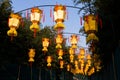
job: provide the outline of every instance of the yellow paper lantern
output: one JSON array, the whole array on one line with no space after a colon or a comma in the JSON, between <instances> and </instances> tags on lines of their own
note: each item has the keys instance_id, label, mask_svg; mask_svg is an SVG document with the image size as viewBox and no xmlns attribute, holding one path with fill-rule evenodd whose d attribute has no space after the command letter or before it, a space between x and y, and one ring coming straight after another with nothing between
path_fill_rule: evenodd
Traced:
<instances>
[{"instance_id":1,"label":"yellow paper lantern","mask_svg":"<svg viewBox=\"0 0 120 80\"><path fill-rule=\"evenodd\" d=\"M29 58L28 62L34 62L35 53L35 49L29 49L29 53L28 54Z\"/></svg>"},{"instance_id":2,"label":"yellow paper lantern","mask_svg":"<svg viewBox=\"0 0 120 80\"><path fill-rule=\"evenodd\" d=\"M10 16L10 18L8 20L8 25L10 29L10 30L7 31L7 35L12 37L16 37L17 36L17 32L16 29L18 29L20 24L21 16L19 14L15 13L11 13Z\"/></svg>"},{"instance_id":3,"label":"yellow paper lantern","mask_svg":"<svg viewBox=\"0 0 120 80\"><path fill-rule=\"evenodd\" d=\"M71 66L69 65L71 64L67 64L67 71L70 71Z\"/></svg>"},{"instance_id":4,"label":"yellow paper lantern","mask_svg":"<svg viewBox=\"0 0 120 80\"><path fill-rule=\"evenodd\" d=\"M47 66L50 67L51 67L52 57L53 56L47 56Z\"/></svg>"},{"instance_id":5,"label":"yellow paper lantern","mask_svg":"<svg viewBox=\"0 0 120 80\"><path fill-rule=\"evenodd\" d=\"M69 54L72 55L75 53L75 50L72 48L69 49Z\"/></svg>"},{"instance_id":6,"label":"yellow paper lantern","mask_svg":"<svg viewBox=\"0 0 120 80\"><path fill-rule=\"evenodd\" d=\"M47 47L49 46L49 38L43 38L42 41L43 48L42 51L46 51L44 52L48 51Z\"/></svg>"},{"instance_id":7,"label":"yellow paper lantern","mask_svg":"<svg viewBox=\"0 0 120 80\"><path fill-rule=\"evenodd\" d=\"M98 31L97 21L96 20L96 16L92 15L94 14L88 14L90 15L86 15L84 18L84 28L85 32L89 34L90 33L94 33Z\"/></svg>"},{"instance_id":8,"label":"yellow paper lantern","mask_svg":"<svg viewBox=\"0 0 120 80\"><path fill-rule=\"evenodd\" d=\"M42 10L38 9L40 8L35 7L31 9L30 19L32 23L31 27L30 25L30 30L34 32L34 38L36 35L36 31L37 33L40 29L39 23L42 17Z\"/></svg>"},{"instance_id":9,"label":"yellow paper lantern","mask_svg":"<svg viewBox=\"0 0 120 80\"><path fill-rule=\"evenodd\" d=\"M84 48L80 48L80 53L79 51L78 57L79 61L84 59L85 57L85 49Z\"/></svg>"},{"instance_id":10,"label":"yellow paper lantern","mask_svg":"<svg viewBox=\"0 0 120 80\"><path fill-rule=\"evenodd\" d=\"M71 47L75 49L76 48L77 48L78 39L77 35L73 34L72 36L71 34L70 42L72 46Z\"/></svg>"},{"instance_id":11,"label":"yellow paper lantern","mask_svg":"<svg viewBox=\"0 0 120 80\"><path fill-rule=\"evenodd\" d=\"M60 60L60 68L63 69L64 67L63 68L64 64L64 61L62 60Z\"/></svg>"},{"instance_id":12,"label":"yellow paper lantern","mask_svg":"<svg viewBox=\"0 0 120 80\"><path fill-rule=\"evenodd\" d=\"M62 34L58 34L56 38L56 45L57 43L56 48L62 48L62 45L61 45L63 41L63 39Z\"/></svg>"},{"instance_id":13,"label":"yellow paper lantern","mask_svg":"<svg viewBox=\"0 0 120 80\"><path fill-rule=\"evenodd\" d=\"M64 59L62 58L63 54L63 51L64 50L60 49L58 51L58 59Z\"/></svg>"},{"instance_id":14,"label":"yellow paper lantern","mask_svg":"<svg viewBox=\"0 0 120 80\"><path fill-rule=\"evenodd\" d=\"M70 62L73 63L74 59L74 55L71 54L69 57L70 58Z\"/></svg>"},{"instance_id":15,"label":"yellow paper lantern","mask_svg":"<svg viewBox=\"0 0 120 80\"><path fill-rule=\"evenodd\" d=\"M55 30L62 30L66 27L65 26L63 23L65 19L66 15L66 7L62 5L56 5L54 8L54 19L56 23L56 25L54 27Z\"/></svg>"}]
</instances>

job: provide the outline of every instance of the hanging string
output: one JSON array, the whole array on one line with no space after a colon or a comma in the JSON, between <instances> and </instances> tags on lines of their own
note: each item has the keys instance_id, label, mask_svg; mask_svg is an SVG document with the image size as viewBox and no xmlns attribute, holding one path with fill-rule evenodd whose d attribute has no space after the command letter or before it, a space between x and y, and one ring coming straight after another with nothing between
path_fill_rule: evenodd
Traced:
<instances>
[{"instance_id":1,"label":"hanging string","mask_svg":"<svg viewBox=\"0 0 120 80\"><path fill-rule=\"evenodd\" d=\"M102 29L102 19L98 20L100 21L100 26Z\"/></svg>"},{"instance_id":2,"label":"hanging string","mask_svg":"<svg viewBox=\"0 0 120 80\"><path fill-rule=\"evenodd\" d=\"M32 80L32 66L30 67L31 69L31 80Z\"/></svg>"},{"instance_id":3,"label":"hanging string","mask_svg":"<svg viewBox=\"0 0 120 80\"><path fill-rule=\"evenodd\" d=\"M23 19L21 19L21 23L22 29L24 27L24 23Z\"/></svg>"},{"instance_id":4,"label":"hanging string","mask_svg":"<svg viewBox=\"0 0 120 80\"><path fill-rule=\"evenodd\" d=\"M42 17L43 15L43 24L45 21L45 15L44 10L42 10L43 12Z\"/></svg>"},{"instance_id":5,"label":"hanging string","mask_svg":"<svg viewBox=\"0 0 120 80\"><path fill-rule=\"evenodd\" d=\"M82 25L82 17L80 17L80 25Z\"/></svg>"},{"instance_id":6,"label":"hanging string","mask_svg":"<svg viewBox=\"0 0 120 80\"><path fill-rule=\"evenodd\" d=\"M27 9L26 14L26 19L29 19L29 11Z\"/></svg>"},{"instance_id":7,"label":"hanging string","mask_svg":"<svg viewBox=\"0 0 120 80\"><path fill-rule=\"evenodd\" d=\"M52 18L53 17L52 14L52 7L50 7L50 17Z\"/></svg>"},{"instance_id":8,"label":"hanging string","mask_svg":"<svg viewBox=\"0 0 120 80\"><path fill-rule=\"evenodd\" d=\"M21 66L19 64L18 75L17 80L19 80L20 76L20 72Z\"/></svg>"},{"instance_id":9,"label":"hanging string","mask_svg":"<svg viewBox=\"0 0 120 80\"><path fill-rule=\"evenodd\" d=\"M41 80L41 68L39 68L39 80Z\"/></svg>"}]
</instances>

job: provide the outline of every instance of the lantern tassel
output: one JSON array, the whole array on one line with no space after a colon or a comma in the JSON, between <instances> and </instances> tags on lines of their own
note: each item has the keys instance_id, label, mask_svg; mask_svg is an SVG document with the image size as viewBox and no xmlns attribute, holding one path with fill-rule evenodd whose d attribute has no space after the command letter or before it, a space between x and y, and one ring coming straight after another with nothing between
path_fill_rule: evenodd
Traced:
<instances>
[{"instance_id":1,"label":"lantern tassel","mask_svg":"<svg viewBox=\"0 0 120 80\"><path fill-rule=\"evenodd\" d=\"M11 42L13 40L13 36L11 36Z\"/></svg>"},{"instance_id":2,"label":"lantern tassel","mask_svg":"<svg viewBox=\"0 0 120 80\"><path fill-rule=\"evenodd\" d=\"M45 22L45 14L43 14L43 22Z\"/></svg>"},{"instance_id":3,"label":"lantern tassel","mask_svg":"<svg viewBox=\"0 0 120 80\"><path fill-rule=\"evenodd\" d=\"M26 14L26 19L28 19L28 16L29 14L27 9Z\"/></svg>"},{"instance_id":4,"label":"lantern tassel","mask_svg":"<svg viewBox=\"0 0 120 80\"><path fill-rule=\"evenodd\" d=\"M21 18L21 24L23 28L24 26L24 22Z\"/></svg>"},{"instance_id":5,"label":"lantern tassel","mask_svg":"<svg viewBox=\"0 0 120 80\"><path fill-rule=\"evenodd\" d=\"M102 20L100 18L100 25L102 29Z\"/></svg>"},{"instance_id":6,"label":"lantern tassel","mask_svg":"<svg viewBox=\"0 0 120 80\"><path fill-rule=\"evenodd\" d=\"M97 13L96 18L97 24L98 22L98 18L99 20L98 15Z\"/></svg>"},{"instance_id":7,"label":"lantern tassel","mask_svg":"<svg viewBox=\"0 0 120 80\"><path fill-rule=\"evenodd\" d=\"M52 6L50 9L50 16L52 19Z\"/></svg>"},{"instance_id":8,"label":"lantern tassel","mask_svg":"<svg viewBox=\"0 0 120 80\"><path fill-rule=\"evenodd\" d=\"M80 17L80 23L82 26L82 17Z\"/></svg>"},{"instance_id":9,"label":"lantern tassel","mask_svg":"<svg viewBox=\"0 0 120 80\"><path fill-rule=\"evenodd\" d=\"M34 39L36 36L36 29L34 29Z\"/></svg>"}]
</instances>

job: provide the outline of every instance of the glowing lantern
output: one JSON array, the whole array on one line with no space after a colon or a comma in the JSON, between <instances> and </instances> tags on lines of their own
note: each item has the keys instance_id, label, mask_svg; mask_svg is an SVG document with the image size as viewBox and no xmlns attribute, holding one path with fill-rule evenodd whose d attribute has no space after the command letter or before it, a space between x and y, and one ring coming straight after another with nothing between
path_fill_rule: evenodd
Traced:
<instances>
[{"instance_id":1,"label":"glowing lantern","mask_svg":"<svg viewBox=\"0 0 120 80\"><path fill-rule=\"evenodd\" d=\"M64 63L64 61L62 60L60 60L60 67L62 70Z\"/></svg>"},{"instance_id":2,"label":"glowing lantern","mask_svg":"<svg viewBox=\"0 0 120 80\"><path fill-rule=\"evenodd\" d=\"M72 35L71 36L70 42L72 46L71 47L75 49L76 48L77 48L78 39L77 35L74 34Z\"/></svg>"},{"instance_id":3,"label":"glowing lantern","mask_svg":"<svg viewBox=\"0 0 120 80\"><path fill-rule=\"evenodd\" d=\"M75 50L72 48L70 48L69 51L70 57L69 55L70 61L72 63L73 63Z\"/></svg>"},{"instance_id":4,"label":"glowing lantern","mask_svg":"<svg viewBox=\"0 0 120 80\"><path fill-rule=\"evenodd\" d=\"M96 20L96 16L95 16L91 14L87 15L86 15L84 19L84 28L86 33L94 33L98 31L97 21Z\"/></svg>"},{"instance_id":5,"label":"glowing lantern","mask_svg":"<svg viewBox=\"0 0 120 80\"><path fill-rule=\"evenodd\" d=\"M72 55L75 53L75 50L72 48L69 49L69 54Z\"/></svg>"},{"instance_id":6,"label":"glowing lantern","mask_svg":"<svg viewBox=\"0 0 120 80\"><path fill-rule=\"evenodd\" d=\"M19 28L21 16L19 14L11 13L8 23L8 25L10 29L10 30L7 31L7 35L12 37L16 37L17 35L17 31L15 30Z\"/></svg>"},{"instance_id":7,"label":"glowing lantern","mask_svg":"<svg viewBox=\"0 0 120 80\"><path fill-rule=\"evenodd\" d=\"M96 35L95 34L98 30L97 22L96 18L97 17L92 14L88 14L90 15L86 15L84 19L84 28L85 32L88 34L88 37L86 41L87 43L92 40L94 40L98 41L98 39ZM92 33L92 34L91 35L91 33Z\"/></svg>"},{"instance_id":8,"label":"glowing lantern","mask_svg":"<svg viewBox=\"0 0 120 80\"><path fill-rule=\"evenodd\" d=\"M75 73L80 73L79 66L78 67L78 62L79 61L75 60Z\"/></svg>"},{"instance_id":9,"label":"glowing lantern","mask_svg":"<svg viewBox=\"0 0 120 80\"><path fill-rule=\"evenodd\" d=\"M70 62L73 63L74 57L74 55L70 55L69 58L70 56Z\"/></svg>"},{"instance_id":10,"label":"glowing lantern","mask_svg":"<svg viewBox=\"0 0 120 80\"><path fill-rule=\"evenodd\" d=\"M30 30L34 32L34 38L36 35L36 31L37 33L40 29L39 23L41 19L42 15L42 10L38 9L40 8L34 7L36 8L32 8L31 11L30 20L31 18L32 25L30 26Z\"/></svg>"},{"instance_id":11,"label":"glowing lantern","mask_svg":"<svg viewBox=\"0 0 120 80\"><path fill-rule=\"evenodd\" d=\"M84 70L86 76L89 69L89 65L87 63Z\"/></svg>"},{"instance_id":12,"label":"glowing lantern","mask_svg":"<svg viewBox=\"0 0 120 80\"><path fill-rule=\"evenodd\" d=\"M80 51L78 57L79 61L84 59L85 57L85 52L84 48L80 48Z\"/></svg>"},{"instance_id":13,"label":"glowing lantern","mask_svg":"<svg viewBox=\"0 0 120 80\"><path fill-rule=\"evenodd\" d=\"M62 58L63 54L63 51L64 50L60 49L58 51L58 59L64 59Z\"/></svg>"},{"instance_id":14,"label":"glowing lantern","mask_svg":"<svg viewBox=\"0 0 120 80\"><path fill-rule=\"evenodd\" d=\"M66 15L66 7L62 5L56 5L54 8L54 19L56 23L56 26L55 24L54 29L59 31L64 29L65 27L65 25L63 23L65 19Z\"/></svg>"},{"instance_id":15,"label":"glowing lantern","mask_svg":"<svg viewBox=\"0 0 120 80\"><path fill-rule=\"evenodd\" d=\"M58 34L56 38L56 45L57 43L56 48L62 48L61 43L62 45L63 39L62 34Z\"/></svg>"},{"instance_id":16,"label":"glowing lantern","mask_svg":"<svg viewBox=\"0 0 120 80\"><path fill-rule=\"evenodd\" d=\"M51 56L47 56L47 66L50 67L51 66L52 58Z\"/></svg>"},{"instance_id":17,"label":"glowing lantern","mask_svg":"<svg viewBox=\"0 0 120 80\"><path fill-rule=\"evenodd\" d=\"M46 51L44 52L48 51L47 47L49 46L49 39L47 38L43 38L42 41L43 48L42 51Z\"/></svg>"},{"instance_id":18,"label":"glowing lantern","mask_svg":"<svg viewBox=\"0 0 120 80\"><path fill-rule=\"evenodd\" d=\"M29 60L27 61L31 62L34 62L35 53L35 49L29 49L29 54L28 52Z\"/></svg>"},{"instance_id":19,"label":"glowing lantern","mask_svg":"<svg viewBox=\"0 0 120 80\"><path fill-rule=\"evenodd\" d=\"M67 71L71 71L70 70L71 67L69 63L67 66Z\"/></svg>"},{"instance_id":20,"label":"glowing lantern","mask_svg":"<svg viewBox=\"0 0 120 80\"><path fill-rule=\"evenodd\" d=\"M101 66L101 61L99 60L94 63L96 70L97 71L99 71L101 68L100 64Z\"/></svg>"},{"instance_id":21,"label":"glowing lantern","mask_svg":"<svg viewBox=\"0 0 120 80\"><path fill-rule=\"evenodd\" d=\"M91 64L91 55L89 54L88 53L86 59L87 57L87 63L90 68Z\"/></svg>"},{"instance_id":22,"label":"glowing lantern","mask_svg":"<svg viewBox=\"0 0 120 80\"><path fill-rule=\"evenodd\" d=\"M75 60L75 69L78 69L78 62L79 61Z\"/></svg>"},{"instance_id":23,"label":"glowing lantern","mask_svg":"<svg viewBox=\"0 0 120 80\"><path fill-rule=\"evenodd\" d=\"M93 66L88 73L88 76L92 75L95 71L95 68Z\"/></svg>"}]
</instances>

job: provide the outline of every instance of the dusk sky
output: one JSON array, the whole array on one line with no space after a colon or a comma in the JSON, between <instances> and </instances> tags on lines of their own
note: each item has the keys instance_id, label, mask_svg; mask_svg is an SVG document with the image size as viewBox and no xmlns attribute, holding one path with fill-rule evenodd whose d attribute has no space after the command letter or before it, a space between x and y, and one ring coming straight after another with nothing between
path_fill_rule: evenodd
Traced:
<instances>
[{"instance_id":1,"label":"dusk sky","mask_svg":"<svg viewBox=\"0 0 120 80\"><path fill-rule=\"evenodd\" d=\"M74 6L74 4L72 0L12 0L12 5L14 12L18 12L22 10L36 6L45 5L51 5L60 4L68 6ZM83 25L80 24L80 17L82 17L82 11L79 15L78 13L78 9L76 8L67 7L68 18L66 19L64 23L66 27L64 31L64 32L73 33L77 33L78 35L79 31L79 30ZM38 7L43 10L45 15L45 20L44 22L40 21L42 22L42 27L48 26L52 26L56 23L50 18L50 9L54 10L52 9L55 7L48 6L46 7ZM85 37L83 36L79 36L80 40L79 38L79 42L78 45L81 46L86 47ZM71 36L67 34L67 38L68 38ZM76 7L81 7L80 5Z\"/></svg>"}]
</instances>

